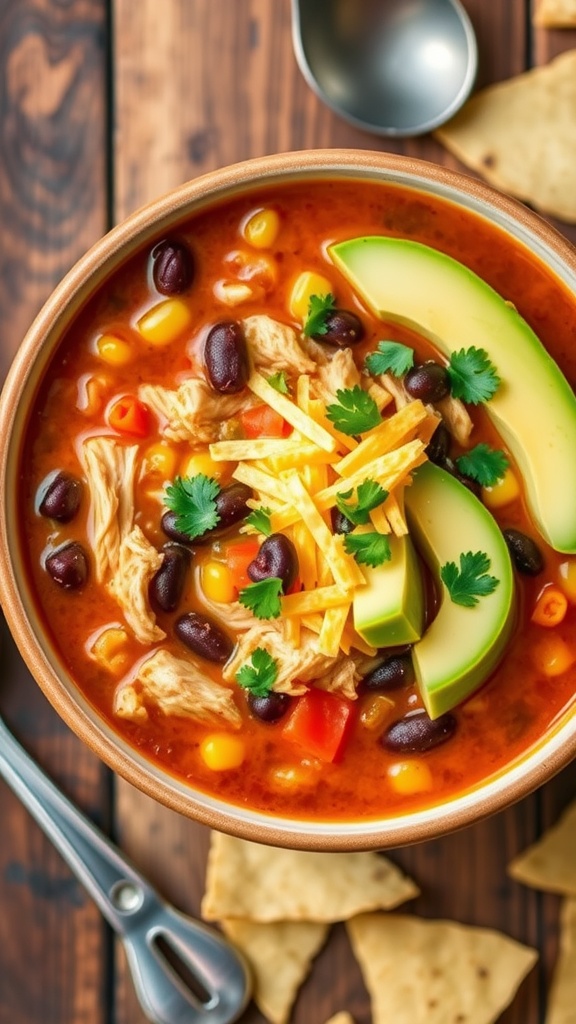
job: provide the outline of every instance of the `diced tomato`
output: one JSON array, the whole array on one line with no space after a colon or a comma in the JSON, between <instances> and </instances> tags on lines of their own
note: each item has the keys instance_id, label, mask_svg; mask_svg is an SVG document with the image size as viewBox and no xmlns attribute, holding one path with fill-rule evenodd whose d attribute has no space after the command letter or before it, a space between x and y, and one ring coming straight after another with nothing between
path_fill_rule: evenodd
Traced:
<instances>
[{"instance_id":1,"label":"diced tomato","mask_svg":"<svg viewBox=\"0 0 576 1024\"><path fill-rule=\"evenodd\" d=\"M247 570L248 566L258 554L260 544L258 540L253 538L249 538L242 541L234 541L228 544L226 548L226 561L232 573L235 587L238 591L252 582L247 574Z\"/></svg>"},{"instance_id":2,"label":"diced tomato","mask_svg":"<svg viewBox=\"0 0 576 1024\"><path fill-rule=\"evenodd\" d=\"M240 414L240 419L245 438L253 439L261 437L280 438L289 436L294 428L276 411L266 404L261 404L248 409Z\"/></svg>"},{"instance_id":3,"label":"diced tomato","mask_svg":"<svg viewBox=\"0 0 576 1024\"><path fill-rule=\"evenodd\" d=\"M331 762L335 760L342 746L347 725L350 720L352 709L352 702L316 688L311 688L306 694L298 698L294 709L282 730L283 737L303 748L307 753L324 761Z\"/></svg>"},{"instance_id":4,"label":"diced tomato","mask_svg":"<svg viewBox=\"0 0 576 1024\"><path fill-rule=\"evenodd\" d=\"M108 411L107 419L110 426L121 433L142 437L146 436L148 432L148 408L132 395L125 395L116 401Z\"/></svg>"}]
</instances>

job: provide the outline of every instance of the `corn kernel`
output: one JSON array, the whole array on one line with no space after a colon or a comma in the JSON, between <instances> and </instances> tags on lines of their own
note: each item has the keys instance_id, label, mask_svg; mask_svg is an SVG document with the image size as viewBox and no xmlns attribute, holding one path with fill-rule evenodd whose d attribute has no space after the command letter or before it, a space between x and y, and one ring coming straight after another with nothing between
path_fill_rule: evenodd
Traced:
<instances>
[{"instance_id":1,"label":"corn kernel","mask_svg":"<svg viewBox=\"0 0 576 1024\"><path fill-rule=\"evenodd\" d=\"M571 604L576 604L576 559L568 559L559 566L558 579L558 583Z\"/></svg>"},{"instance_id":2,"label":"corn kernel","mask_svg":"<svg viewBox=\"0 0 576 1024\"><path fill-rule=\"evenodd\" d=\"M432 788L433 782L432 773L429 767L424 761L417 759L410 759L405 761L397 762L389 766L387 774L392 788L400 795L411 795L428 791Z\"/></svg>"},{"instance_id":3,"label":"corn kernel","mask_svg":"<svg viewBox=\"0 0 576 1024\"><path fill-rule=\"evenodd\" d=\"M310 300L313 295L325 296L333 292L332 283L321 274L310 271L304 271L295 280L292 287L289 300L289 311L294 318L303 322L307 319L309 312Z\"/></svg>"},{"instance_id":4,"label":"corn kernel","mask_svg":"<svg viewBox=\"0 0 576 1024\"><path fill-rule=\"evenodd\" d=\"M127 341L113 334L104 334L98 338L96 345L96 349L101 359L108 364L114 366L124 366L130 363L134 356L133 348Z\"/></svg>"},{"instance_id":5,"label":"corn kernel","mask_svg":"<svg viewBox=\"0 0 576 1024\"><path fill-rule=\"evenodd\" d=\"M319 762L310 761L306 760L298 764L290 764L278 765L270 772L268 777L271 786L278 790L300 790L317 784L319 773Z\"/></svg>"},{"instance_id":6,"label":"corn kernel","mask_svg":"<svg viewBox=\"0 0 576 1024\"><path fill-rule=\"evenodd\" d=\"M226 463L224 462L215 462L210 456L208 452L198 452L186 457L181 467L181 475L184 477L191 477L198 474L202 474L208 477L218 479L222 476Z\"/></svg>"},{"instance_id":7,"label":"corn kernel","mask_svg":"<svg viewBox=\"0 0 576 1024\"><path fill-rule=\"evenodd\" d=\"M576 659L576 649L570 645L559 635L550 632L545 635L541 636L532 651L532 658L537 669L550 679L562 674L572 667Z\"/></svg>"},{"instance_id":8,"label":"corn kernel","mask_svg":"<svg viewBox=\"0 0 576 1024\"><path fill-rule=\"evenodd\" d=\"M518 498L520 494L520 486L517 478L514 472L508 467L501 478L493 485L489 487L483 487L481 492L482 500L488 508L494 509L502 507L510 503Z\"/></svg>"},{"instance_id":9,"label":"corn kernel","mask_svg":"<svg viewBox=\"0 0 576 1024\"><path fill-rule=\"evenodd\" d=\"M115 675L120 675L127 669L130 661L129 653L126 648L128 643L128 635L122 627L108 627L100 633L94 642L90 651L91 654L101 667Z\"/></svg>"},{"instance_id":10,"label":"corn kernel","mask_svg":"<svg viewBox=\"0 0 576 1024\"><path fill-rule=\"evenodd\" d=\"M210 560L203 564L201 571L201 586L205 596L209 600L222 603L230 603L235 600L236 592L233 575L230 569L225 563L214 560Z\"/></svg>"},{"instance_id":11,"label":"corn kernel","mask_svg":"<svg viewBox=\"0 0 576 1024\"><path fill-rule=\"evenodd\" d=\"M160 443L150 446L145 452L143 458L143 475L159 477L164 480L172 480L176 474L177 462L177 454L173 448L166 444Z\"/></svg>"},{"instance_id":12,"label":"corn kernel","mask_svg":"<svg viewBox=\"0 0 576 1024\"><path fill-rule=\"evenodd\" d=\"M213 771L223 771L237 768L243 763L245 755L245 741L240 737L226 732L215 732L207 735L200 744L200 754L205 764Z\"/></svg>"},{"instance_id":13,"label":"corn kernel","mask_svg":"<svg viewBox=\"0 0 576 1024\"><path fill-rule=\"evenodd\" d=\"M158 303L145 313L138 322L138 329L143 338L152 345L163 346L175 341L190 325L192 321L192 313L190 307L181 299L171 298Z\"/></svg>"},{"instance_id":14,"label":"corn kernel","mask_svg":"<svg viewBox=\"0 0 576 1024\"><path fill-rule=\"evenodd\" d=\"M255 248L260 249L268 249L273 245L277 237L280 225L280 219L278 213L273 209L268 209L259 210L251 216L245 224L243 230L243 235L246 241Z\"/></svg>"}]
</instances>

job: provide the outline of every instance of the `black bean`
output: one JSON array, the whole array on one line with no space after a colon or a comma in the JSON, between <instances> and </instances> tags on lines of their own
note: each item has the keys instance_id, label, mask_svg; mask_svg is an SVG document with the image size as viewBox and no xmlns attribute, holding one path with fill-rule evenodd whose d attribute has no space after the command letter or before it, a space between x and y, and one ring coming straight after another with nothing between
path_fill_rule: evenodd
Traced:
<instances>
[{"instance_id":1,"label":"black bean","mask_svg":"<svg viewBox=\"0 0 576 1024\"><path fill-rule=\"evenodd\" d=\"M177 543L163 545L163 560L160 567L152 578L149 585L149 597L151 604L155 611L171 612L176 609L181 599L191 558L189 549Z\"/></svg>"},{"instance_id":2,"label":"black bean","mask_svg":"<svg viewBox=\"0 0 576 1024\"><path fill-rule=\"evenodd\" d=\"M381 692L411 685L414 680L414 674L412 662L409 655L392 655L367 674L362 681L367 690Z\"/></svg>"},{"instance_id":3,"label":"black bean","mask_svg":"<svg viewBox=\"0 0 576 1024\"><path fill-rule=\"evenodd\" d=\"M444 422L440 422L435 431L426 449L426 453L430 461L440 466L444 465L449 456L451 444L451 436L449 431Z\"/></svg>"},{"instance_id":4,"label":"black bean","mask_svg":"<svg viewBox=\"0 0 576 1024\"><path fill-rule=\"evenodd\" d=\"M204 350L204 361L206 373L211 386L220 393L233 394L242 390L245 386L248 378L249 366L247 346L242 325L235 321L224 321L212 326L206 340Z\"/></svg>"},{"instance_id":5,"label":"black bean","mask_svg":"<svg viewBox=\"0 0 576 1024\"><path fill-rule=\"evenodd\" d=\"M449 740L455 732L457 724L455 717L449 713L445 714L434 720L430 719L426 711L420 709L408 713L404 718L393 723L385 732L381 738L381 744L388 750L394 753L423 753Z\"/></svg>"},{"instance_id":6,"label":"black bean","mask_svg":"<svg viewBox=\"0 0 576 1024\"><path fill-rule=\"evenodd\" d=\"M67 543L55 550L46 558L45 567L48 573L54 581L64 589L78 589L84 585L88 576L88 559L83 547L79 542L73 541Z\"/></svg>"},{"instance_id":7,"label":"black bean","mask_svg":"<svg viewBox=\"0 0 576 1024\"><path fill-rule=\"evenodd\" d=\"M71 521L77 513L81 502L83 486L80 480L67 472L61 471L51 479L44 493L39 505L39 511L41 515L65 523Z\"/></svg>"},{"instance_id":8,"label":"black bean","mask_svg":"<svg viewBox=\"0 0 576 1024\"><path fill-rule=\"evenodd\" d=\"M482 488L478 481L461 473L452 459L447 458L441 467L445 469L474 494L479 498L481 494Z\"/></svg>"},{"instance_id":9,"label":"black bean","mask_svg":"<svg viewBox=\"0 0 576 1024\"><path fill-rule=\"evenodd\" d=\"M409 370L404 379L404 385L409 394L414 398L420 399L424 402L436 402L445 397L450 392L450 380L445 368L434 361L428 361Z\"/></svg>"},{"instance_id":10,"label":"black bean","mask_svg":"<svg viewBox=\"0 0 576 1024\"><path fill-rule=\"evenodd\" d=\"M283 582L282 592L286 593L295 582L299 571L299 563L297 551L291 540L283 534L272 534L263 541L256 557L247 567L247 574L253 583L274 577L280 578Z\"/></svg>"},{"instance_id":11,"label":"black bean","mask_svg":"<svg viewBox=\"0 0 576 1024\"><path fill-rule=\"evenodd\" d=\"M196 540L192 540L189 535L177 529L176 524L178 517L177 513L171 511L167 511L163 513L161 520L161 526L164 533L173 541L180 544L191 545L198 542Z\"/></svg>"},{"instance_id":12,"label":"black bean","mask_svg":"<svg viewBox=\"0 0 576 1024\"><path fill-rule=\"evenodd\" d=\"M347 534L352 532L355 528L355 524L343 513L336 506L332 506L331 511L331 523L333 532L337 534Z\"/></svg>"},{"instance_id":13,"label":"black bean","mask_svg":"<svg viewBox=\"0 0 576 1024\"><path fill-rule=\"evenodd\" d=\"M257 696L250 692L247 698L247 702L251 712L256 718L268 723L273 723L277 721L285 715L291 703L291 698L288 694L272 692L265 696Z\"/></svg>"},{"instance_id":14,"label":"black bean","mask_svg":"<svg viewBox=\"0 0 576 1024\"><path fill-rule=\"evenodd\" d=\"M515 528L504 529L503 534L511 554L514 563L519 572L526 575L536 576L544 569L544 558L536 542L530 537Z\"/></svg>"},{"instance_id":15,"label":"black bean","mask_svg":"<svg viewBox=\"0 0 576 1024\"><path fill-rule=\"evenodd\" d=\"M363 324L359 317L353 312L342 309L336 309L328 314L324 322L326 329L325 333L317 333L312 335L313 339L341 348L353 345L361 341L365 333Z\"/></svg>"},{"instance_id":16,"label":"black bean","mask_svg":"<svg viewBox=\"0 0 576 1024\"><path fill-rule=\"evenodd\" d=\"M199 656L211 662L221 664L227 661L232 653L234 646L233 641L215 621L208 616L193 612L189 612L179 618L175 624L175 632L178 638L191 650Z\"/></svg>"},{"instance_id":17,"label":"black bean","mask_svg":"<svg viewBox=\"0 0 576 1024\"><path fill-rule=\"evenodd\" d=\"M194 539L177 528L178 514L172 511L167 511L162 515L161 524L164 533L175 542L189 546L197 546L209 543L216 539L233 526L247 517L251 510L247 504L248 499L253 497L252 489L240 482L235 482L220 490L215 499L216 510L219 517L217 525Z\"/></svg>"},{"instance_id":18,"label":"black bean","mask_svg":"<svg viewBox=\"0 0 576 1024\"><path fill-rule=\"evenodd\" d=\"M194 270L192 253L186 245L180 242L172 240L165 240L156 245L152 252L152 274L155 287L161 294L170 295L180 294L186 290L192 282Z\"/></svg>"}]
</instances>

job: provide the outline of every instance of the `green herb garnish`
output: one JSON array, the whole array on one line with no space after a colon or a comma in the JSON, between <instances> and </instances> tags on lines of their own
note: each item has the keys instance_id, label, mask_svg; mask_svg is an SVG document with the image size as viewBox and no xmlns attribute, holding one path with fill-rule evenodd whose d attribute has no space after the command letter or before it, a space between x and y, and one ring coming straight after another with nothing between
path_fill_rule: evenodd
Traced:
<instances>
[{"instance_id":1,"label":"green herb garnish","mask_svg":"<svg viewBox=\"0 0 576 1024\"><path fill-rule=\"evenodd\" d=\"M327 333L328 327L326 322L329 315L335 308L335 297L331 294L325 295L312 295L310 298L307 318L303 326L303 334L308 337L315 335L323 335Z\"/></svg>"},{"instance_id":2,"label":"green herb garnish","mask_svg":"<svg viewBox=\"0 0 576 1024\"><path fill-rule=\"evenodd\" d=\"M389 372L398 378L404 375L414 366L414 350L408 346L394 341L380 341L376 351L368 355L365 360L365 364L370 373L374 375L380 375Z\"/></svg>"},{"instance_id":3,"label":"green herb garnish","mask_svg":"<svg viewBox=\"0 0 576 1024\"><path fill-rule=\"evenodd\" d=\"M479 597L490 595L496 588L499 582L497 578L487 574L490 567L490 559L483 551L460 553L460 568L453 562L448 562L441 567L440 575L449 592L451 600L455 603L467 607L473 607L478 604Z\"/></svg>"},{"instance_id":4,"label":"green herb garnish","mask_svg":"<svg viewBox=\"0 0 576 1024\"><path fill-rule=\"evenodd\" d=\"M278 667L276 661L265 648L258 647L253 652L249 663L242 666L236 674L236 679L239 685L249 690L254 696L263 697L268 695L278 675Z\"/></svg>"},{"instance_id":5,"label":"green herb garnish","mask_svg":"<svg viewBox=\"0 0 576 1024\"><path fill-rule=\"evenodd\" d=\"M359 484L356 490L357 498L356 504L347 500L352 496L353 490L337 493L336 498L336 503L340 512L355 525L361 525L369 523L369 513L384 502L388 496L388 492L375 481L369 478Z\"/></svg>"},{"instance_id":6,"label":"green herb garnish","mask_svg":"<svg viewBox=\"0 0 576 1024\"><path fill-rule=\"evenodd\" d=\"M273 511L267 507L261 506L252 510L245 520L245 524L250 526L257 532L269 536L271 532L271 528L270 517Z\"/></svg>"},{"instance_id":7,"label":"green herb garnish","mask_svg":"<svg viewBox=\"0 0 576 1024\"><path fill-rule=\"evenodd\" d=\"M381 421L381 416L376 403L372 397L357 384L353 388L341 389L336 392L338 403L327 406L326 411L327 418L332 422L337 429L348 435L356 435L365 432L378 425Z\"/></svg>"},{"instance_id":8,"label":"green herb garnish","mask_svg":"<svg viewBox=\"0 0 576 1024\"><path fill-rule=\"evenodd\" d=\"M494 395L500 384L500 379L485 350L472 347L453 352L446 368L451 384L451 392L453 396L471 404L476 404L487 401Z\"/></svg>"},{"instance_id":9,"label":"green herb garnish","mask_svg":"<svg viewBox=\"0 0 576 1024\"><path fill-rule=\"evenodd\" d=\"M220 519L215 500L221 489L216 480L200 473L190 477L176 477L172 484L167 486L164 498L164 502L168 509L176 513L175 528L192 539L202 535L216 526Z\"/></svg>"},{"instance_id":10,"label":"green herb garnish","mask_svg":"<svg viewBox=\"0 0 576 1024\"><path fill-rule=\"evenodd\" d=\"M483 487L493 486L504 474L509 464L505 453L499 449L492 449L488 444L480 443L456 459L456 465L462 474L475 480Z\"/></svg>"},{"instance_id":11,"label":"green herb garnish","mask_svg":"<svg viewBox=\"0 0 576 1024\"><path fill-rule=\"evenodd\" d=\"M391 556L391 551L388 537L375 531L363 533L352 533L344 536L344 550L353 556L358 564L365 564L374 568L389 560Z\"/></svg>"},{"instance_id":12,"label":"green herb garnish","mask_svg":"<svg viewBox=\"0 0 576 1024\"><path fill-rule=\"evenodd\" d=\"M278 371L266 378L267 382L278 392L285 395L289 394L289 389L286 371Z\"/></svg>"},{"instance_id":13,"label":"green herb garnish","mask_svg":"<svg viewBox=\"0 0 576 1024\"><path fill-rule=\"evenodd\" d=\"M249 585L240 590L238 597L239 603L248 609L259 619L269 619L276 618L280 615L281 609L280 595L282 591L283 583L282 579L278 577L271 577Z\"/></svg>"}]
</instances>

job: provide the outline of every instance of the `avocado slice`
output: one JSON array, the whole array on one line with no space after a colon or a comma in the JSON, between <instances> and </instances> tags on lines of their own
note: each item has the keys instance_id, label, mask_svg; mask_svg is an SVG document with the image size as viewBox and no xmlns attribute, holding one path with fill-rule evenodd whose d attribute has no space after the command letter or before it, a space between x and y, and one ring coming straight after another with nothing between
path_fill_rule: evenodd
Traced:
<instances>
[{"instance_id":1,"label":"avocado slice","mask_svg":"<svg viewBox=\"0 0 576 1024\"><path fill-rule=\"evenodd\" d=\"M422 576L415 550L409 536L396 537L390 536L391 559L376 568L362 566L368 584L358 589L353 601L354 628L368 643L376 647L386 647L413 643L422 636L424 625L424 593Z\"/></svg>"},{"instance_id":2,"label":"avocado slice","mask_svg":"<svg viewBox=\"0 0 576 1024\"><path fill-rule=\"evenodd\" d=\"M367 236L332 245L329 250L334 263L378 316L410 326L431 341L447 357L454 351L473 346L485 349L503 382L485 409L518 465L524 481L527 501L537 528L552 547L561 552L576 554L576 399L570 385L534 333L518 312L484 281L458 261L419 242L381 236Z\"/></svg>"},{"instance_id":3,"label":"avocado slice","mask_svg":"<svg viewBox=\"0 0 576 1024\"><path fill-rule=\"evenodd\" d=\"M440 604L435 618L412 650L413 663L420 692L430 717L435 718L459 704L486 680L502 657L515 623L516 603L513 572L509 551L498 525L480 500L464 485L446 471L428 461L413 473L413 482L405 491L406 514L414 541L435 578L440 594ZM459 565L460 553L482 551L490 560L489 574L500 580L492 594L480 597L473 608L454 603L439 574L440 567L451 561Z\"/></svg>"}]
</instances>

